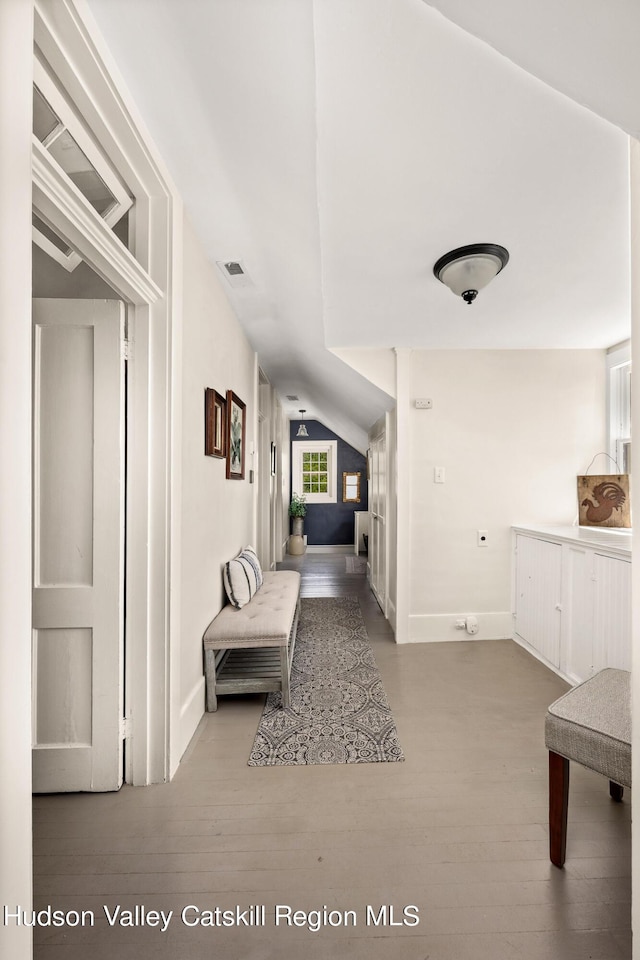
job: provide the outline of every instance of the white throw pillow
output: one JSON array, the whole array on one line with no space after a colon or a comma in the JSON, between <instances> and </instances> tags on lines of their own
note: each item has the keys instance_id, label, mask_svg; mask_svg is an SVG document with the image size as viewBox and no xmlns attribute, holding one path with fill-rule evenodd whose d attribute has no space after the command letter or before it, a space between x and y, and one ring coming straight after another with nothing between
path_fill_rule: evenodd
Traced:
<instances>
[{"instance_id":1,"label":"white throw pillow","mask_svg":"<svg viewBox=\"0 0 640 960\"><path fill-rule=\"evenodd\" d=\"M263 581L262 569L256 553L252 547L248 546L236 557L224 564L223 575L224 585L229 600L232 605L239 609L249 602L262 585Z\"/></svg>"}]
</instances>

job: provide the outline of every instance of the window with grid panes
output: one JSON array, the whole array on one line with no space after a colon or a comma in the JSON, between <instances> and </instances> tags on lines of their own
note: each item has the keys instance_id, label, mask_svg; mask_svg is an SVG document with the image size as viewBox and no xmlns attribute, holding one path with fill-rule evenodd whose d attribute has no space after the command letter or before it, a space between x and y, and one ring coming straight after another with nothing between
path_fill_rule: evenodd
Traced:
<instances>
[{"instance_id":1,"label":"window with grid panes","mask_svg":"<svg viewBox=\"0 0 640 960\"><path fill-rule=\"evenodd\" d=\"M295 441L293 445L292 468L292 489L296 492L304 494L308 503L319 502L336 502L336 481L337 441L329 440L325 441Z\"/></svg>"},{"instance_id":2,"label":"window with grid panes","mask_svg":"<svg viewBox=\"0 0 640 960\"><path fill-rule=\"evenodd\" d=\"M302 486L304 494L317 493L327 494L328 490L328 452L304 452L302 459Z\"/></svg>"}]
</instances>

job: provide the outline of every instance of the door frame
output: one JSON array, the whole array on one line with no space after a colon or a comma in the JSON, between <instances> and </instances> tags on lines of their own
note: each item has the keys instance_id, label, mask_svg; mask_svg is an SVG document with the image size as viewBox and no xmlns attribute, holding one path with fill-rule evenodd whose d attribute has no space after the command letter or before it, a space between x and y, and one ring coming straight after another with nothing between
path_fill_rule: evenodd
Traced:
<instances>
[{"instance_id":1,"label":"door frame","mask_svg":"<svg viewBox=\"0 0 640 960\"><path fill-rule=\"evenodd\" d=\"M182 205L157 153L138 128L136 110L114 80L112 62L85 4L68 0L34 0L34 39L109 159L136 198L131 212L129 252L83 201L60 189L59 178L36 147L34 161L34 200L50 222L128 304L129 361L128 366L126 556L125 713L128 718L125 781L141 785L170 779L181 757L177 756L179 704L172 702L171 691L178 691L179 652L170 643L172 627L180 613L170 586L179 584L179 515L172 505L180 502L180 470L174 451L180 451L180 423L175 398L179 396L180 316L180 256L182 248Z\"/></svg>"}]
</instances>

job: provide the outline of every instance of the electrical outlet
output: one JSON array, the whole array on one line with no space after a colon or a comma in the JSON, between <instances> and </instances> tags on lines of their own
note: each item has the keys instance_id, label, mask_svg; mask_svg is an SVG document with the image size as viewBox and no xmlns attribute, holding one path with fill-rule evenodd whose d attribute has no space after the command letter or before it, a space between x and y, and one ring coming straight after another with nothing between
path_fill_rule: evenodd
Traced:
<instances>
[{"instance_id":1,"label":"electrical outlet","mask_svg":"<svg viewBox=\"0 0 640 960\"><path fill-rule=\"evenodd\" d=\"M415 399L415 409L432 409L432 400L423 398L421 399Z\"/></svg>"},{"instance_id":2,"label":"electrical outlet","mask_svg":"<svg viewBox=\"0 0 640 960\"><path fill-rule=\"evenodd\" d=\"M484 547L488 546L488 530L477 530L477 545L480 547Z\"/></svg>"},{"instance_id":3,"label":"electrical outlet","mask_svg":"<svg viewBox=\"0 0 640 960\"><path fill-rule=\"evenodd\" d=\"M445 467L434 467L434 483L445 483Z\"/></svg>"}]
</instances>

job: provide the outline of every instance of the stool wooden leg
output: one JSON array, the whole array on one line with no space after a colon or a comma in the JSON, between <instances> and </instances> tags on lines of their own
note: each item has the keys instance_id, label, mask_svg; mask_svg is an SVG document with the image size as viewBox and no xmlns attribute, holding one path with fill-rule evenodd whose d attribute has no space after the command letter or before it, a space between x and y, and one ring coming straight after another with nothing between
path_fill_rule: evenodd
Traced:
<instances>
[{"instance_id":1,"label":"stool wooden leg","mask_svg":"<svg viewBox=\"0 0 640 960\"><path fill-rule=\"evenodd\" d=\"M550 842L550 859L555 866L560 867L564 865L566 854L567 819L568 803L569 779L569 760L549 750L549 820Z\"/></svg>"},{"instance_id":2,"label":"stool wooden leg","mask_svg":"<svg viewBox=\"0 0 640 960\"><path fill-rule=\"evenodd\" d=\"M622 802L624 789L621 785L618 784L613 781L610 781L610 798L616 802Z\"/></svg>"}]
</instances>

